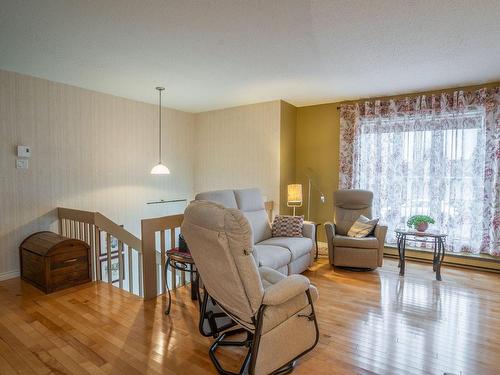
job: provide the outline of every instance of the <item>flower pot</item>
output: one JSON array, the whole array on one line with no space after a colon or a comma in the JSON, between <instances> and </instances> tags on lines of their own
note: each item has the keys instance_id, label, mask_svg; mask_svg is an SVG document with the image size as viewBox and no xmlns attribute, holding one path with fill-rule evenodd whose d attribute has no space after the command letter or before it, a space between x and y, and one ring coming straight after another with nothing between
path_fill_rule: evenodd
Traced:
<instances>
[{"instance_id":1,"label":"flower pot","mask_svg":"<svg viewBox=\"0 0 500 375\"><path fill-rule=\"evenodd\" d=\"M416 230L419 232L425 232L428 228L428 223L426 222L422 223L421 223L416 226Z\"/></svg>"}]
</instances>

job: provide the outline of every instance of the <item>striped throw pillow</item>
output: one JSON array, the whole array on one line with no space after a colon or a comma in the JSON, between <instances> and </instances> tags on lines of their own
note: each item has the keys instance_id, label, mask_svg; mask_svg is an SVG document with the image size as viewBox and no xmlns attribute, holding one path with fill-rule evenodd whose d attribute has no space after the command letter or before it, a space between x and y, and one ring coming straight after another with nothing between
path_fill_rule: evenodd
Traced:
<instances>
[{"instance_id":1,"label":"striped throw pillow","mask_svg":"<svg viewBox=\"0 0 500 375\"><path fill-rule=\"evenodd\" d=\"M353 225L352 225L347 234L349 237L362 238L367 236L372 233L380 218L370 219L360 214L360 216Z\"/></svg>"},{"instance_id":2,"label":"striped throw pillow","mask_svg":"<svg viewBox=\"0 0 500 375\"><path fill-rule=\"evenodd\" d=\"M302 232L304 219L303 216L293 216L277 215L274 220L272 224L272 237L303 237Z\"/></svg>"}]
</instances>

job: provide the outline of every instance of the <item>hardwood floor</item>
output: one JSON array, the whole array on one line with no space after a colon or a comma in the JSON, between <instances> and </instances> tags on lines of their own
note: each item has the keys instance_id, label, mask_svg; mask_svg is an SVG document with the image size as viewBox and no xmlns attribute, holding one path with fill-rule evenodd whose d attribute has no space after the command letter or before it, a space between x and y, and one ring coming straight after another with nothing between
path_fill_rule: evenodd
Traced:
<instances>
[{"instance_id":1,"label":"hardwood floor","mask_svg":"<svg viewBox=\"0 0 500 375\"><path fill-rule=\"evenodd\" d=\"M299 361L294 374L442 374L446 372L457 374L500 374L500 278L498 274L443 267L443 282L435 281L430 264L408 263L405 278L399 278L396 260L386 259L383 268L373 272L353 272L330 268L323 258L307 274L319 288L320 298L316 306L321 332L320 342L316 349ZM0 283L0 374L195 374L216 373L206 353L211 342L197 333L197 307L189 298L188 291L183 287L174 293L171 316L165 316L166 298L146 302L106 284L89 284L49 295L45 295L17 278ZM234 350L223 352L224 362L235 368L242 355Z\"/></svg>"}]
</instances>

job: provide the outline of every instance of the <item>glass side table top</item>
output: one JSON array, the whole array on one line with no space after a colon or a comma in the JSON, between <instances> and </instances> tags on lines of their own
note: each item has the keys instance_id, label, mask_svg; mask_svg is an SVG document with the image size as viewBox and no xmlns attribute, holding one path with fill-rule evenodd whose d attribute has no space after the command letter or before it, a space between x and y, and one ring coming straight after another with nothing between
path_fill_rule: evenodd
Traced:
<instances>
[{"instance_id":1,"label":"glass side table top","mask_svg":"<svg viewBox=\"0 0 500 375\"><path fill-rule=\"evenodd\" d=\"M447 237L447 234L442 232L438 230L428 230L424 232L420 232L414 229L408 228L398 228L394 230L398 235L412 236L421 237L431 237L435 238L440 237Z\"/></svg>"}]
</instances>

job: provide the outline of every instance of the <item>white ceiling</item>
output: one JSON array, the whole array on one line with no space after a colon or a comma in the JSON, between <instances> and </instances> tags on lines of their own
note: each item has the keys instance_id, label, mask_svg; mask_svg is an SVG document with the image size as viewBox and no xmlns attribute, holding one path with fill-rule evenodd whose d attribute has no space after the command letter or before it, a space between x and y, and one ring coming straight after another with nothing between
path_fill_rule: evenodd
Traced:
<instances>
[{"instance_id":1,"label":"white ceiling","mask_svg":"<svg viewBox=\"0 0 500 375\"><path fill-rule=\"evenodd\" d=\"M156 104L157 96L154 86L166 85L165 106L193 112L277 99L284 99L297 106L372 96L380 96L500 80L500 0L422 0L418 1L390 0L383 1L367 0L262 0L258 1L212 0L30 0L0 0L0 68Z\"/></svg>"}]
</instances>

